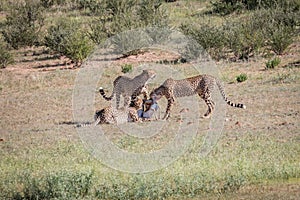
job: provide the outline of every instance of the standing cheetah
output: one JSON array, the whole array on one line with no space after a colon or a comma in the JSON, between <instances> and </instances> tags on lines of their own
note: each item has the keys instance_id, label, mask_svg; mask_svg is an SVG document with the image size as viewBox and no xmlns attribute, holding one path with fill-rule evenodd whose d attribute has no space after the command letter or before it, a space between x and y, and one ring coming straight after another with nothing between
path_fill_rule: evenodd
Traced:
<instances>
[{"instance_id":1,"label":"standing cheetah","mask_svg":"<svg viewBox=\"0 0 300 200\"><path fill-rule=\"evenodd\" d=\"M209 118L214 109L215 104L211 98L211 94L217 84L221 94L228 105L239 108L246 108L246 106L242 104L235 104L228 100L225 94L224 89L220 81L216 78L210 75L204 74L180 80L175 80L171 78L167 79L162 85L155 89L150 93L150 98L155 101L159 100L163 96L167 97L168 103L166 112L163 119L168 119L170 116L170 111L175 101L175 97L180 97L189 96L197 94L204 100L208 107L207 112L202 116L205 118Z\"/></svg>"},{"instance_id":2,"label":"standing cheetah","mask_svg":"<svg viewBox=\"0 0 300 200\"><path fill-rule=\"evenodd\" d=\"M105 100L109 101L113 99L114 95L116 95L116 99L117 109L119 108L120 96L122 95L124 98L129 97L133 98L138 95L144 93L144 97L145 95L145 90L147 82L151 79L155 77L156 73L152 70L143 70L143 72L139 75L131 79L131 78L124 76L120 76L115 79L113 83L113 91L111 95L112 96L107 97L102 87L99 88L99 91ZM128 105L129 103L132 99L129 99L129 102L124 102L124 105Z\"/></svg>"}]
</instances>

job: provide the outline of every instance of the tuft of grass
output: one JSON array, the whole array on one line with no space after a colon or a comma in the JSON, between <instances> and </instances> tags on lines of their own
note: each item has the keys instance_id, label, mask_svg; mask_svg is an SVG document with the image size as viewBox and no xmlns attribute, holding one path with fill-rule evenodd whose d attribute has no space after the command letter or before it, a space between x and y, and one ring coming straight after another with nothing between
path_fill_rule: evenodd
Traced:
<instances>
[{"instance_id":1,"label":"tuft of grass","mask_svg":"<svg viewBox=\"0 0 300 200\"><path fill-rule=\"evenodd\" d=\"M243 73L239 75L236 77L237 82L243 82L247 80L248 78L247 74Z\"/></svg>"},{"instance_id":2,"label":"tuft of grass","mask_svg":"<svg viewBox=\"0 0 300 200\"><path fill-rule=\"evenodd\" d=\"M272 78L271 82L276 84L281 83L289 83L296 82L296 79L297 81L299 77L295 74L290 72L286 73L279 73L275 76L277 77Z\"/></svg>"},{"instance_id":3,"label":"tuft of grass","mask_svg":"<svg viewBox=\"0 0 300 200\"><path fill-rule=\"evenodd\" d=\"M132 72L133 68L132 64L124 64L122 67L122 71L123 73L127 73Z\"/></svg>"},{"instance_id":4,"label":"tuft of grass","mask_svg":"<svg viewBox=\"0 0 300 200\"><path fill-rule=\"evenodd\" d=\"M280 64L281 61L280 58L276 57L273 59L268 60L265 64L265 69L273 69Z\"/></svg>"}]
</instances>

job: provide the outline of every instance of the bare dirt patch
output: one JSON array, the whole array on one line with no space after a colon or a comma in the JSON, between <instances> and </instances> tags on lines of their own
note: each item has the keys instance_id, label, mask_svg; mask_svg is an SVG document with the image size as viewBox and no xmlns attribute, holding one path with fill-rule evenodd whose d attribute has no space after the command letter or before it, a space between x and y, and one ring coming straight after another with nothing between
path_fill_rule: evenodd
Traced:
<instances>
[{"instance_id":1,"label":"bare dirt patch","mask_svg":"<svg viewBox=\"0 0 300 200\"><path fill-rule=\"evenodd\" d=\"M58 54L51 53L46 47L34 47L30 48L23 48L19 50L17 50L13 52L15 61L15 64L11 65L10 66L6 68L6 70L21 74L27 74L31 72L48 71L58 70L69 69L73 69L74 65L71 61L71 60L64 56L61 56Z\"/></svg>"}]
</instances>

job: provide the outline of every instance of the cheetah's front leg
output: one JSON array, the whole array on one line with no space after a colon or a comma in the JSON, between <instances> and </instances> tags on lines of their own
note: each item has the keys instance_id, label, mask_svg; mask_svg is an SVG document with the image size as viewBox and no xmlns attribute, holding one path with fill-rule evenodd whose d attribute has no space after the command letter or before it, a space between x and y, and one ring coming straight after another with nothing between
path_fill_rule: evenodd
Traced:
<instances>
[{"instance_id":1,"label":"cheetah's front leg","mask_svg":"<svg viewBox=\"0 0 300 200\"><path fill-rule=\"evenodd\" d=\"M165 120L169 119L171 115L170 116L171 109L175 101L173 97L172 97L168 99L168 106L167 104L166 112L163 118L163 120Z\"/></svg>"}]
</instances>

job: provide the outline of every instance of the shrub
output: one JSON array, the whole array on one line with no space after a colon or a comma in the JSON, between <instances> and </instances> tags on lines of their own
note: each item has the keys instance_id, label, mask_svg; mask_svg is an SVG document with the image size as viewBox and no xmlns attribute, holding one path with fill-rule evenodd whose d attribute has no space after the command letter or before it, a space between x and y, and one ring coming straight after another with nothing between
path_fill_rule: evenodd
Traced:
<instances>
[{"instance_id":1,"label":"shrub","mask_svg":"<svg viewBox=\"0 0 300 200\"><path fill-rule=\"evenodd\" d=\"M276 57L275 58L267 61L266 63L266 67L264 68L269 69L273 69L280 64L281 61L280 58Z\"/></svg>"},{"instance_id":2,"label":"shrub","mask_svg":"<svg viewBox=\"0 0 300 200\"><path fill-rule=\"evenodd\" d=\"M112 45L114 48L115 53L122 54L125 56L136 55L139 53L140 49L145 48L151 46L152 42L153 42L151 38L149 36L143 29L138 29L140 30L132 30L126 31L112 37L107 40L107 45Z\"/></svg>"},{"instance_id":3,"label":"shrub","mask_svg":"<svg viewBox=\"0 0 300 200\"><path fill-rule=\"evenodd\" d=\"M51 49L66 56L72 60L76 65L80 65L81 62L92 52L94 44L90 40L80 29L80 25L74 21L70 20L63 19L56 24L50 27L47 34L45 38L45 45Z\"/></svg>"},{"instance_id":4,"label":"shrub","mask_svg":"<svg viewBox=\"0 0 300 200\"><path fill-rule=\"evenodd\" d=\"M226 37L222 29L222 27L214 26L207 24L202 24L198 28L193 25L183 25L180 27L184 34L186 34L190 36L194 39L209 53L211 57L217 60L221 59L224 55L224 49L226 45Z\"/></svg>"},{"instance_id":5,"label":"shrub","mask_svg":"<svg viewBox=\"0 0 300 200\"><path fill-rule=\"evenodd\" d=\"M247 80L248 78L246 74L243 73L239 75L236 77L237 82L243 82Z\"/></svg>"},{"instance_id":6,"label":"shrub","mask_svg":"<svg viewBox=\"0 0 300 200\"><path fill-rule=\"evenodd\" d=\"M103 11L96 21L95 21L90 24L91 32L89 33L90 37L95 43L100 44L103 40L116 34L123 31L133 28L137 27L137 21L134 17L134 13L132 9L136 6L135 2L132 0L126 0L127 3L121 3L124 1L112 0L114 1L104 0L107 4L103 2Z\"/></svg>"},{"instance_id":7,"label":"shrub","mask_svg":"<svg viewBox=\"0 0 300 200\"><path fill-rule=\"evenodd\" d=\"M246 60L258 53L262 53L266 50L271 50L277 54L282 54L287 47L292 43L295 34L299 25L299 18L297 17L297 13L286 13L285 9L278 8L276 9L263 9L257 10L236 19L230 19L224 23L217 26L209 24L200 24L198 27L193 24L187 24L181 25L181 29L185 34L189 35L205 48L208 53L215 59L219 60L221 58L230 57L234 55L235 60L241 59Z\"/></svg>"},{"instance_id":8,"label":"shrub","mask_svg":"<svg viewBox=\"0 0 300 200\"><path fill-rule=\"evenodd\" d=\"M10 3L6 0L2 0L1 2L0 0L0 11L6 11L8 8L8 4Z\"/></svg>"},{"instance_id":9,"label":"shrub","mask_svg":"<svg viewBox=\"0 0 300 200\"><path fill-rule=\"evenodd\" d=\"M16 2L12 5L6 17L6 21L4 27L2 31L5 41L9 43L13 48L17 49L24 46L31 46L35 45L39 43L40 35L41 31L40 31L44 21L44 16L42 15L43 9L41 5L38 1L32 0L25 0L24 4Z\"/></svg>"},{"instance_id":10,"label":"shrub","mask_svg":"<svg viewBox=\"0 0 300 200\"><path fill-rule=\"evenodd\" d=\"M243 3L241 1L233 0L220 0L218 1L211 1L212 8L213 6L212 12L217 13L221 15L227 15L233 13L235 11L239 11L243 9L244 7Z\"/></svg>"},{"instance_id":11,"label":"shrub","mask_svg":"<svg viewBox=\"0 0 300 200\"><path fill-rule=\"evenodd\" d=\"M130 64L126 64L122 66L122 72L125 73L132 72L133 68L134 67Z\"/></svg>"},{"instance_id":12,"label":"shrub","mask_svg":"<svg viewBox=\"0 0 300 200\"><path fill-rule=\"evenodd\" d=\"M45 8L49 8L54 5L56 4L58 5L62 5L66 3L66 0L39 0L41 1L41 5Z\"/></svg>"},{"instance_id":13,"label":"shrub","mask_svg":"<svg viewBox=\"0 0 300 200\"><path fill-rule=\"evenodd\" d=\"M252 14L241 19L232 21L225 24L223 24L223 32L227 33L226 36L227 45L228 49L231 49L236 59L247 60L263 47L266 40L266 34L264 33L264 29L265 23L262 19L258 14Z\"/></svg>"},{"instance_id":14,"label":"shrub","mask_svg":"<svg viewBox=\"0 0 300 200\"><path fill-rule=\"evenodd\" d=\"M54 5L55 1L54 3L54 0L39 0L41 1L41 5L45 8L48 8Z\"/></svg>"},{"instance_id":15,"label":"shrub","mask_svg":"<svg viewBox=\"0 0 300 200\"><path fill-rule=\"evenodd\" d=\"M79 9L83 9L89 11L90 14L92 15L96 15L102 12L100 11L103 11L104 5L103 1L99 0L78 0L77 2Z\"/></svg>"},{"instance_id":16,"label":"shrub","mask_svg":"<svg viewBox=\"0 0 300 200\"><path fill-rule=\"evenodd\" d=\"M143 27L150 26L154 26L158 27L167 26L167 18L166 11L161 8L162 2L161 0L141 0L140 4L139 4L137 13L139 20L140 20Z\"/></svg>"},{"instance_id":17,"label":"shrub","mask_svg":"<svg viewBox=\"0 0 300 200\"><path fill-rule=\"evenodd\" d=\"M287 27L289 26L280 25L275 28L271 33L270 31L270 36L268 44L270 45L270 49L276 53L277 54L281 55L286 49L293 41L294 32L293 28Z\"/></svg>"},{"instance_id":18,"label":"shrub","mask_svg":"<svg viewBox=\"0 0 300 200\"><path fill-rule=\"evenodd\" d=\"M133 0L127 0L123 1L115 0L103 0L101 5L103 6L102 11L98 19L91 24L91 30L90 36L93 41L98 44L108 37L110 37L127 30L149 26L154 26L159 27L166 26L168 21L168 17L166 13L161 6L162 5L161 0L143 0L139 1Z\"/></svg>"},{"instance_id":19,"label":"shrub","mask_svg":"<svg viewBox=\"0 0 300 200\"><path fill-rule=\"evenodd\" d=\"M296 0L262 0L264 1L258 0L219 0L215 1L211 1L212 8L212 12L222 15L226 15L230 14L234 12L240 12L243 10L255 10L261 8L282 8L285 10L289 10L298 11L300 7L300 2Z\"/></svg>"},{"instance_id":20,"label":"shrub","mask_svg":"<svg viewBox=\"0 0 300 200\"><path fill-rule=\"evenodd\" d=\"M11 53L9 52L7 43L0 37L0 68L4 68L8 65L13 63L13 57Z\"/></svg>"}]
</instances>

